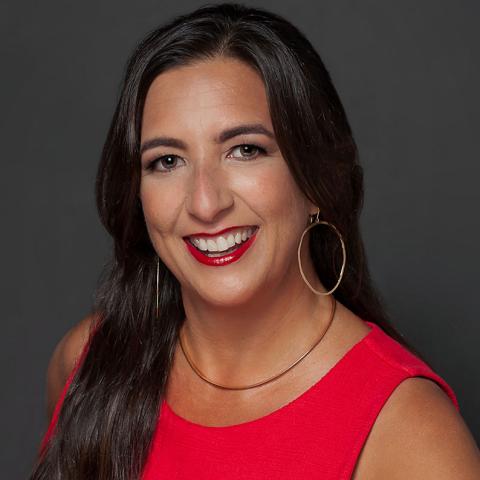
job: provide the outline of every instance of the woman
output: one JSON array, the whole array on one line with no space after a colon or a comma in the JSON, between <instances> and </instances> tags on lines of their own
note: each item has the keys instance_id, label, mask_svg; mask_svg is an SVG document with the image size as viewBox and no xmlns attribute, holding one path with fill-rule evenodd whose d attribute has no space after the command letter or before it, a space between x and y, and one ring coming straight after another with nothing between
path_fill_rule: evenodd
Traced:
<instances>
[{"instance_id":1,"label":"woman","mask_svg":"<svg viewBox=\"0 0 480 480\"><path fill-rule=\"evenodd\" d=\"M272 13L232 4L203 7L154 31L140 44L129 61L124 85L103 152L97 180L97 199L101 219L115 242L114 261L101 287L93 313L65 336L53 354L48 373L49 407L53 414L32 479L229 478L424 479L471 479L480 477L479 452L458 411L458 403L451 387L411 350L387 320L370 282L358 222L362 199L362 173L348 120L327 72L310 43L288 22Z\"/></svg>"}]
</instances>

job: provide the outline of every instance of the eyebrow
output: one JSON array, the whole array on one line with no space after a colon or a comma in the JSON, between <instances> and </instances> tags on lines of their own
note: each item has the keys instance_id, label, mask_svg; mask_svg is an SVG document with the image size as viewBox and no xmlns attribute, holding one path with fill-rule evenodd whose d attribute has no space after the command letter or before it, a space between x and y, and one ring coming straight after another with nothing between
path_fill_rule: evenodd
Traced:
<instances>
[{"instance_id":1,"label":"eyebrow","mask_svg":"<svg viewBox=\"0 0 480 480\"><path fill-rule=\"evenodd\" d=\"M271 132L261 124L243 124L225 130L220 133L214 141L219 144L240 135L251 134L262 134L274 140L274 134ZM140 154L143 154L146 150L161 146L176 148L186 150L187 146L183 141L172 137L156 137L146 141L141 145Z\"/></svg>"}]
</instances>

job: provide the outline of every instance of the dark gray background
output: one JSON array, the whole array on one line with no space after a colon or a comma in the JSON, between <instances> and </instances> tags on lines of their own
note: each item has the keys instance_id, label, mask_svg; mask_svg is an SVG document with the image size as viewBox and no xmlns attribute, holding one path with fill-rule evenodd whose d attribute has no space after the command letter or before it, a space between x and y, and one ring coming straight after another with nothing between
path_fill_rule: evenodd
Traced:
<instances>
[{"instance_id":1,"label":"dark gray background","mask_svg":"<svg viewBox=\"0 0 480 480\"><path fill-rule=\"evenodd\" d=\"M479 3L475 1L329 1L256 2L286 16L303 30L318 49L332 75L353 126L366 176L366 196L362 226L373 277L387 304L394 323L426 357L455 390L464 417L478 441L480 437L479 400L479 270L479 121ZM121 75L127 55L145 32L174 15L203 4L195 1L134 1L70 2L56 0L48 2L3 2L0 7L1 48L1 135L2 303L3 309L1 361L2 375L2 428L0 452L3 478L25 478L46 425L44 399L46 366L53 349L63 334L89 311L98 275L109 254L110 242L99 223L94 205L93 184L99 155L119 89Z\"/></svg>"}]
</instances>

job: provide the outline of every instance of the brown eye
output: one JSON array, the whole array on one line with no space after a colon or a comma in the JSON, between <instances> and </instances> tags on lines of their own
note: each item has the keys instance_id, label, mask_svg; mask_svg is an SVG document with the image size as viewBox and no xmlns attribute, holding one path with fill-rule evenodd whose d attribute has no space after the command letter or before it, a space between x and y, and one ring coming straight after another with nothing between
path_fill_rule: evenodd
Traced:
<instances>
[{"instance_id":1,"label":"brown eye","mask_svg":"<svg viewBox=\"0 0 480 480\"><path fill-rule=\"evenodd\" d=\"M236 146L232 151L232 155L235 151L239 151L240 155L239 156L235 155L233 155L236 158L252 158L256 157L259 153L265 154L266 150L256 145L250 144L243 144Z\"/></svg>"},{"instance_id":2,"label":"brown eye","mask_svg":"<svg viewBox=\"0 0 480 480\"><path fill-rule=\"evenodd\" d=\"M165 155L155 159L148 165L147 169L152 170L166 172L170 171L175 169L180 158L175 155Z\"/></svg>"}]
</instances>

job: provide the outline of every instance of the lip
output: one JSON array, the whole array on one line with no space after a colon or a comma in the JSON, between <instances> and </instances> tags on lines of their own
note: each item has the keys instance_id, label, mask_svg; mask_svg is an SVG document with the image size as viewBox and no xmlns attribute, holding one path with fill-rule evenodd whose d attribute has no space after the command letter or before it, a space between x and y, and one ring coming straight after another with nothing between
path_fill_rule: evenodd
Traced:
<instances>
[{"instance_id":1,"label":"lip","mask_svg":"<svg viewBox=\"0 0 480 480\"><path fill-rule=\"evenodd\" d=\"M214 257L209 257L192 245L185 236L184 241L188 250L196 260L205 265L210 266L224 266L232 263L238 261L251 246L256 238L259 229L258 227L251 237L238 248L234 251L222 256ZM232 228L228 228L227 231Z\"/></svg>"},{"instance_id":2,"label":"lip","mask_svg":"<svg viewBox=\"0 0 480 480\"><path fill-rule=\"evenodd\" d=\"M216 232L210 233L205 232L193 233L187 236L182 237L184 240L190 237L195 236L214 237L235 229L244 228L255 228L258 226L254 225L243 225L239 226L233 226L225 228Z\"/></svg>"}]
</instances>

